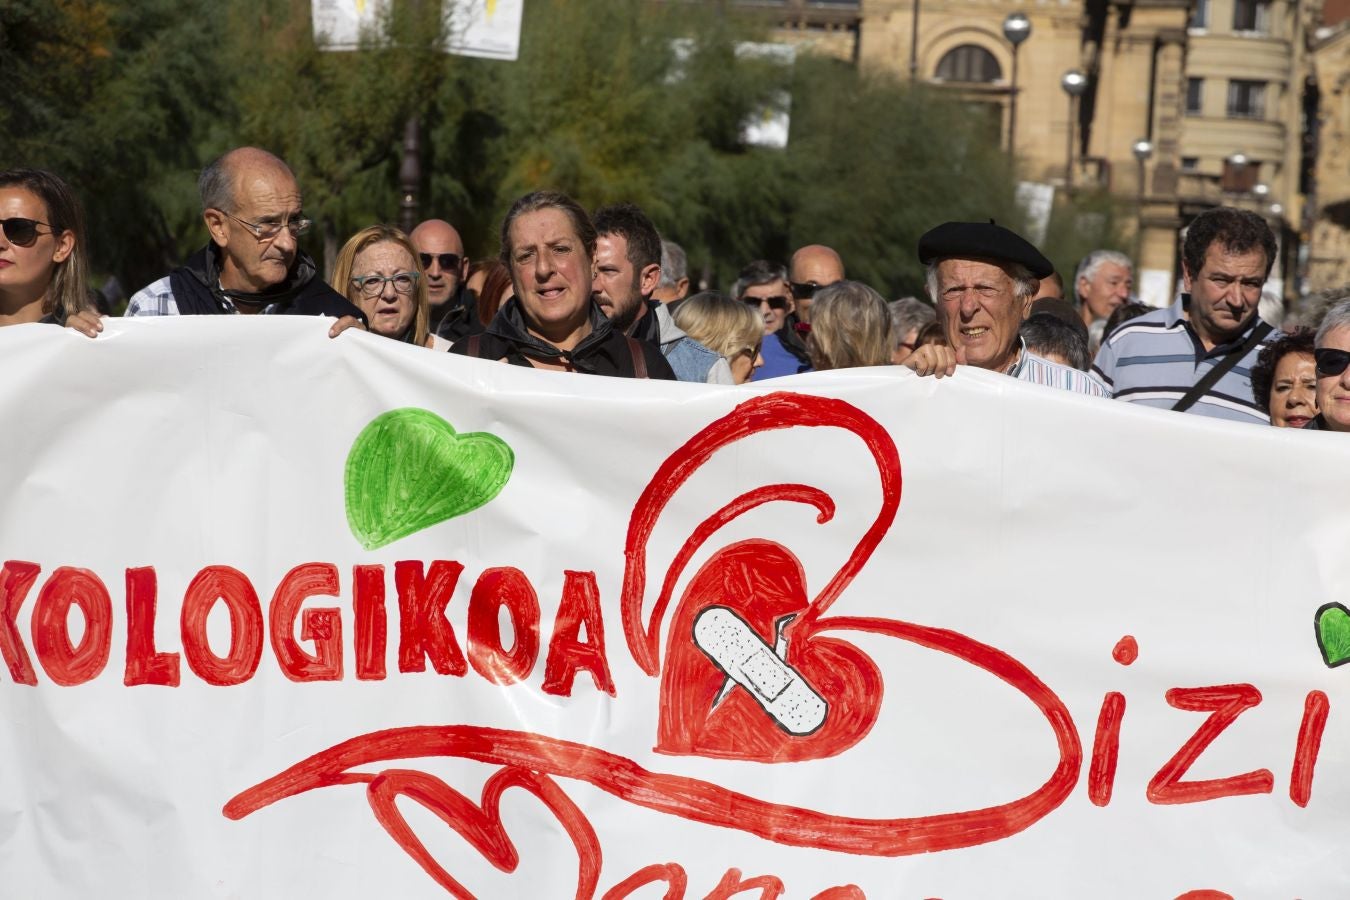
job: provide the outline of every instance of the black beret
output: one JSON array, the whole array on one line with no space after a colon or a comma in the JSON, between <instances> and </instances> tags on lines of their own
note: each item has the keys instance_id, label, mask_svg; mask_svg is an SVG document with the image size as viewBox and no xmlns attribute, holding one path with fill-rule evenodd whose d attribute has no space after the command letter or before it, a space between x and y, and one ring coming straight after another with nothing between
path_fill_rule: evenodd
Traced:
<instances>
[{"instance_id":1,"label":"black beret","mask_svg":"<svg viewBox=\"0 0 1350 900\"><path fill-rule=\"evenodd\" d=\"M1014 232L991 221L986 223L948 222L931 229L920 238L918 245L918 258L925 266L934 261L947 258L986 259L1023 264L1036 278L1045 278L1054 272L1054 267L1032 244Z\"/></svg>"}]
</instances>

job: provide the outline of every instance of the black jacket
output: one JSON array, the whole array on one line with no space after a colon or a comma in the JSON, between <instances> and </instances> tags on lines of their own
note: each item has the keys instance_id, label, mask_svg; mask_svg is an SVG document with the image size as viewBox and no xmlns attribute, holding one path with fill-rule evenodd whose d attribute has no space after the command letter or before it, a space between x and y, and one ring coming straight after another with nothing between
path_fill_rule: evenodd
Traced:
<instances>
[{"instance_id":1,"label":"black jacket","mask_svg":"<svg viewBox=\"0 0 1350 900\"><path fill-rule=\"evenodd\" d=\"M472 334L480 334L484 332L484 324L479 321L476 306L477 297L462 284L456 295L448 299L441 309L433 312L433 319L429 325L429 331L452 342Z\"/></svg>"},{"instance_id":2,"label":"black jacket","mask_svg":"<svg viewBox=\"0 0 1350 900\"><path fill-rule=\"evenodd\" d=\"M646 342L634 340L614 331L608 318L592 299L590 306L590 323L593 331L568 354L529 333L525 311L517 299L513 298L502 306L482 334L463 338L452 346L450 353L496 360L503 359L514 365L530 366L527 356L564 362L580 373L635 378L634 354L641 354L646 366L647 377L654 379L675 380L675 376L659 348Z\"/></svg>"},{"instance_id":3,"label":"black jacket","mask_svg":"<svg viewBox=\"0 0 1350 900\"><path fill-rule=\"evenodd\" d=\"M285 281L271 290L255 294L224 290L219 286L221 249L212 241L170 274L171 289L180 315L226 314L231 311L225 301L227 297L237 305L279 305L278 313L304 315L353 316L366 323L366 317L357 307L320 279L314 261L300 250Z\"/></svg>"}]
</instances>

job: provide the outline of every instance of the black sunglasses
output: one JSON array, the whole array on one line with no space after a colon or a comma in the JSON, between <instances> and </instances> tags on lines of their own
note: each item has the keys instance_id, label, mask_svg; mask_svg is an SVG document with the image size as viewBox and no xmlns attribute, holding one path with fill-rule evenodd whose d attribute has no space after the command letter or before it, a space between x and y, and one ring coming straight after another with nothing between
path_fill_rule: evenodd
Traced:
<instances>
[{"instance_id":1,"label":"black sunglasses","mask_svg":"<svg viewBox=\"0 0 1350 900\"><path fill-rule=\"evenodd\" d=\"M788 307L790 300L786 295L775 295L774 296L758 298L757 297L745 296L741 298L746 304L758 307L762 304L767 304L771 309L778 310L783 310Z\"/></svg>"},{"instance_id":2,"label":"black sunglasses","mask_svg":"<svg viewBox=\"0 0 1350 900\"><path fill-rule=\"evenodd\" d=\"M819 288L815 282L799 283L791 282L790 286L792 294L796 299L811 299Z\"/></svg>"},{"instance_id":3,"label":"black sunglasses","mask_svg":"<svg viewBox=\"0 0 1350 900\"><path fill-rule=\"evenodd\" d=\"M1340 376L1350 364L1350 351L1341 350L1332 348L1319 348L1314 351L1317 376Z\"/></svg>"},{"instance_id":4,"label":"black sunglasses","mask_svg":"<svg viewBox=\"0 0 1350 900\"><path fill-rule=\"evenodd\" d=\"M434 259L439 262L439 266L443 271L457 269L461 261L461 256L454 253L440 253L436 254L426 253L418 253L423 269L429 269Z\"/></svg>"},{"instance_id":5,"label":"black sunglasses","mask_svg":"<svg viewBox=\"0 0 1350 900\"><path fill-rule=\"evenodd\" d=\"M0 220L0 228L8 241L15 245L26 248L32 246L41 233L36 229L40 225L51 229L50 233L54 233L56 229L48 223L21 217L14 217Z\"/></svg>"}]
</instances>

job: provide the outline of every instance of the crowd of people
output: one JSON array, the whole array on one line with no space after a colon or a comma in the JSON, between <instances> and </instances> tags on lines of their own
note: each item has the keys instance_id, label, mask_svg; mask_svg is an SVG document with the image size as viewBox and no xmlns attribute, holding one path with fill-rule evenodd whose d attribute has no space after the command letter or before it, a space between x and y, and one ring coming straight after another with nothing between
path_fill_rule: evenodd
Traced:
<instances>
[{"instance_id":1,"label":"crowd of people","mask_svg":"<svg viewBox=\"0 0 1350 900\"><path fill-rule=\"evenodd\" d=\"M1182 290L1171 305L1157 310L1133 298L1133 261L1113 249L1093 251L1080 262L1068 287L1037 246L996 223L945 222L922 235L915 252L926 269L926 297L888 301L866 284L847 279L844 260L826 245L802 246L785 265L764 259L747 262L729 291L692 291L684 249L661 236L643 209L624 202L588 212L566 194L540 190L517 199L501 223L499 258L470 262L457 229L439 218L423 222L407 234L390 225L375 224L354 234L338 252L328 281L297 241L309 228L297 179L284 161L259 148L242 147L211 161L198 180L207 243L175 269L130 297L125 316L294 314L329 316L333 338L352 327L423 348L555 371L733 385L828 369L901 365L922 376L949 377L965 365L1077 393L1242 422L1315 430L1350 431L1350 299L1331 306L1314 329L1280 330L1261 315L1262 291L1277 257L1275 235L1255 213L1222 207L1203 212L1187 226L1182 245ZM57 175L33 168L0 172L0 325L43 323L75 329L95 339L105 319L91 298L83 213L71 189Z\"/></svg>"}]
</instances>

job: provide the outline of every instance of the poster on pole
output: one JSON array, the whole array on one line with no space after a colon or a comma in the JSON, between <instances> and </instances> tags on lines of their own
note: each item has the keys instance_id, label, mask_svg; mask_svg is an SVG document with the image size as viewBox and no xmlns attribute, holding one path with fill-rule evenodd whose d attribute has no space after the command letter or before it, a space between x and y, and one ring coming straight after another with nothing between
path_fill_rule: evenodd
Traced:
<instances>
[{"instance_id":1,"label":"poster on pole","mask_svg":"<svg viewBox=\"0 0 1350 900\"><path fill-rule=\"evenodd\" d=\"M324 50L347 51L358 49L364 39L369 39L378 34L386 7L386 0L311 0L311 15L315 40Z\"/></svg>"},{"instance_id":2,"label":"poster on pole","mask_svg":"<svg viewBox=\"0 0 1350 900\"><path fill-rule=\"evenodd\" d=\"M456 55L511 61L518 59L523 13L524 0L447 0L447 11L450 23L445 51Z\"/></svg>"},{"instance_id":3,"label":"poster on pole","mask_svg":"<svg viewBox=\"0 0 1350 900\"><path fill-rule=\"evenodd\" d=\"M1336 435L1254 427L1071 394L964 367L938 382L895 367L819 373L733 388L547 373L438 353L297 316L109 319L97 340L43 324L0 328L0 726L0 858L5 897L28 898L660 898L1340 898L1350 880L1350 491L1350 447Z\"/></svg>"}]
</instances>

